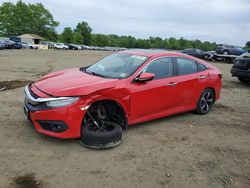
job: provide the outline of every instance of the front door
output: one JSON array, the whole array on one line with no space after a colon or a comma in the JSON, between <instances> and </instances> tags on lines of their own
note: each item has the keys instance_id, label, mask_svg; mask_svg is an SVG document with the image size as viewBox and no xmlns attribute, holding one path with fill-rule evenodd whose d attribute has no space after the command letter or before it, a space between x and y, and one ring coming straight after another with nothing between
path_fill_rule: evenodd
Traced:
<instances>
[{"instance_id":1,"label":"front door","mask_svg":"<svg viewBox=\"0 0 250 188\"><path fill-rule=\"evenodd\" d=\"M165 57L154 60L150 64L146 65L142 72L146 72L155 74L155 78L153 80L144 82L132 82L130 87L131 97L131 116L130 118L132 122L138 119L148 119L147 117L153 116L158 113L163 113L170 109L174 107L175 103L176 90L176 86L175 77L173 77L173 62L171 57Z\"/></svg>"}]
</instances>

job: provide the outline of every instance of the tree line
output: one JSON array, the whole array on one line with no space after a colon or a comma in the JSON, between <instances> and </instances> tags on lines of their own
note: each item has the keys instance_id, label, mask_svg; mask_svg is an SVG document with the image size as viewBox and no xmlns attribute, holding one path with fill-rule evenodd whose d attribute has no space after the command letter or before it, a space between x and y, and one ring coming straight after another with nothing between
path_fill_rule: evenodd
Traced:
<instances>
[{"instance_id":1,"label":"tree line","mask_svg":"<svg viewBox=\"0 0 250 188\"><path fill-rule=\"evenodd\" d=\"M92 29L87 22L83 21L77 24L75 28L65 27L61 34L56 33L56 28L59 24L59 22L54 20L53 16L41 3L29 4L24 3L22 0L18 0L16 4L9 2L3 2L0 6L0 35L8 37L9 36L17 36L26 33L36 34L42 36L48 41L68 43L82 44L102 47L107 46L115 47L138 48L159 48L175 50L180 50L188 48L196 48L201 49L206 51L215 49L217 45L214 41L213 43L207 41L203 42L199 40L189 40L182 37L178 39L174 38L174 37L163 39L159 37L150 37L146 39L142 39L136 38L132 36L120 36L113 34L108 35L100 34L93 34Z\"/></svg>"}]
</instances>

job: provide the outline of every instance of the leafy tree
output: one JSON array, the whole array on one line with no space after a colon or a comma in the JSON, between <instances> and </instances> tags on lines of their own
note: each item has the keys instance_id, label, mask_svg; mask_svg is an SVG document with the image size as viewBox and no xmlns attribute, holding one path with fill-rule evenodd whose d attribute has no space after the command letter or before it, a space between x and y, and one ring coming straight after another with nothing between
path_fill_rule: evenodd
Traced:
<instances>
[{"instance_id":1,"label":"leafy tree","mask_svg":"<svg viewBox=\"0 0 250 188\"><path fill-rule=\"evenodd\" d=\"M169 41L170 49L177 50L181 49L179 45L178 39L177 41L175 38L171 37L170 39L169 37L168 43Z\"/></svg>"},{"instance_id":2,"label":"leafy tree","mask_svg":"<svg viewBox=\"0 0 250 188\"><path fill-rule=\"evenodd\" d=\"M71 43L72 41L73 36L73 32L71 28L69 27L65 27L60 37L61 42L66 43Z\"/></svg>"},{"instance_id":3,"label":"leafy tree","mask_svg":"<svg viewBox=\"0 0 250 188\"><path fill-rule=\"evenodd\" d=\"M152 47L150 45L150 41L146 39L137 39L135 43L135 47L138 48L142 48L146 49Z\"/></svg>"},{"instance_id":4,"label":"leafy tree","mask_svg":"<svg viewBox=\"0 0 250 188\"><path fill-rule=\"evenodd\" d=\"M89 26L87 22L83 21L82 22L77 24L76 29L73 31L80 33L83 38L84 42L85 45L89 45L91 42L91 34L92 30L90 26Z\"/></svg>"},{"instance_id":5,"label":"leafy tree","mask_svg":"<svg viewBox=\"0 0 250 188\"><path fill-rule=\"evenodd\" d=\"M84 39L80 33L76 32L74 32L72 36L72 43L77 44L83 44Z\"/></svg>"},{"instance_id":6,"label":"leafy tree","mask_svg":"<svg viewBox=\"0 0 250 188\"><path fill-rule=\"evenodd\" d=\"M55 27L60 24L56 21L55 21L52 15L41 3L31 4L26 4L20 0L15 4L8 2L3 2L0 6L0 34L6 36L15 35L19 35L27 33L37 34L48 39L52 40L56 40L56 36Z\"/></svg>"},{"instance_id":7,"label":"leafy tree","mask_svg":"<svg viewBox=\"0 0 250 188\"><path fill-rule=\"evenodd\" d=\"M109 45L113 47L118 47L119 45L119 36L117 35L111 34L113 35L108 35L109 37Z\"/></svg>"},{"instance_id":8,"label":"leafy tree","mask_svg":"<svg viewBox=\"0 0 250 188\"><path fill-rule=\"evenodd\" d=\"M158 37L149 37L151 47L154 48L164 48L164 40L163 42L162 38Z\"/></svg>"},{"instance_id":9,"label":"leafy tree","mask_svg":"<svg viewBox=\"0 0 250 188\"><path fill-rule=\"evenodd\" d=\"M179 50L190 48L194 47L192 46L192 42L183 38L182 36L179 40L178 38L179 47Z\"/></svg>"},{"instance_id":10,"label":"leafy tree","mask_svg":"<svg viewBox=\"0 0 250 188\"><path fill-rule=\"evenodd\" d=\"M92 37L92 42L91 44L95 46L101 46L99 47L109 46L109 37L108 35L100 34L93 34Z\"/></svg>"}]
</instances>

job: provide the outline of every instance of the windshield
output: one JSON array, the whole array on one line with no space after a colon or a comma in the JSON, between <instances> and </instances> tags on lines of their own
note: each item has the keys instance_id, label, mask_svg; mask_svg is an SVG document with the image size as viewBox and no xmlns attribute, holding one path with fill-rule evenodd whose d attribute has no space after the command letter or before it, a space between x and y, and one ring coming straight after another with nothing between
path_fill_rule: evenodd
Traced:
<instances>
[{"instance_id":1,"label":"windshield","mask_svg":"<svg viewBox=\"0 0 250 188\"><path fill-rule=\"evenodd\" d=\"M125 53L115 53L103 59L86 69L86 73L92 74L93 75L105 77L110 78L117 78L119 79L126 78L132 75L148 58L144 56L137 55Z\"/></svg>"}]
</instances>

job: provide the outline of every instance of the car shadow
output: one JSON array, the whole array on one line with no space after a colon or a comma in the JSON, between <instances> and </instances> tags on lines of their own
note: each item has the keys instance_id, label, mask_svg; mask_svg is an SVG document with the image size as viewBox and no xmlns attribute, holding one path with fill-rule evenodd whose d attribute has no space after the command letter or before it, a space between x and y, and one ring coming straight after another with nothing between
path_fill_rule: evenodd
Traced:
<instances>
[{"instance_id":1,"label":"car shadow","mask_svg":"<svg viewBox=\"0 0 250 188\"><path fill-rule=\"evenodd\" d=\"M160 118L152 120L146 121L147 122L137 123L132 125L128 125L128 130L131 130L145 127L153 124L157 124L160 125L167 122L169 123L170 122L177 122L182 119L185 118L192 116L196 116L195 112L190 111L192 112L187 112L175 114L173 115Z\"/></svg>"}]
</instances>

